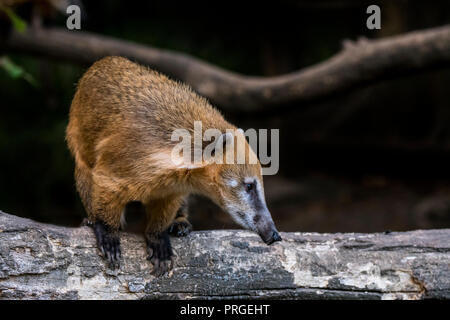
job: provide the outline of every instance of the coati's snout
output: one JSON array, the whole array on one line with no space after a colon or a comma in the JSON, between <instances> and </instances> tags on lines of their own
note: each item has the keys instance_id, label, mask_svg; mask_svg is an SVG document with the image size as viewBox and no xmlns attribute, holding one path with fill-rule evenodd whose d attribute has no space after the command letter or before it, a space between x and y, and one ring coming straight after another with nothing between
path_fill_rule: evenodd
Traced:
<instances>
[{"instance_id":1,"label":"coati's snout","mask_svg":"<svg viewBox=\"0 0 450 320\"><path fill-rule=\"evenodd\" d=\"M270 213L265 205L259 210L253 211L249 211L243 215L240 211L237 215L230 212L230 213L234 220L245 228L253 231L257 233L266 244L269 245L282 239L277 230L274 223ZM242 217L244 219L239 219Z\"/></svg>"},{"instance_id":2,"label":"coati's snout","mask_svg":"<svg viewBox=\"0 0 450 320\"><path fill-rule=\"evenodd\" d=\"M264 240L266 238L264 238L261 236L263 240L268 246L269 245L275 242L280 241L282 240L281 235L280 237L279 233L275 230L271 232L270 238L269 238L266 240Z\"/></svg>"},{"instance_id":3,"label":"coati's snout","mask_svg":"<svg viewBox=\"0 0 450 320\"><path fill-rule=\"evenodd\" d=\"M282 239L278 232L276 228L269 212L263 214L265 215L256 214L254 220L257 220L255 224L256 231L264 242L268 245L278 241L281 241Z\"/></svg>"}]
</instances>

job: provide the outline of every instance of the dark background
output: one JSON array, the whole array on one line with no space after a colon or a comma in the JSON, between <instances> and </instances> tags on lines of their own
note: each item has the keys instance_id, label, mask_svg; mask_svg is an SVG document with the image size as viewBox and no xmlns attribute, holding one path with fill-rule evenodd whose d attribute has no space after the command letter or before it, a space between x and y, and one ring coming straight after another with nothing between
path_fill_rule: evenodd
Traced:
<instances>
[{"instance_id":1,"label":"dark background","mask_svg":"<svg viewBox=\"0 0 450 320\"><path fill-rule=\"evenodd\" d=\"M441 67L392 78L362 86L348 92L307 103L293 104L281 112L242 114L224 112L227 119L242 128L280 128L280 170L278 175L265 177L266 199L274 219L281 231L370 232L450 227L450 87L450 67ZM109 1L84 1L86 19L82 23L82 31L88 31L190 54L218 66L244 74L270 76L294 71L328 59L340 50L344 39L355 40L359 37L380 38L450 23L450 3L446 1L285 1L278 1L274 3L233 1L216 2L206 1L185 2L165 1ZM0 69L0 210L41 221L72 226L78 225L84 216L84 211L75 189L73 177L74 162L69 153L64 139L69 107L76 83L87 67L56 60L8 53L9 57L35 78L37 87L22 79L14 79ZM236 228L229 217L206 199L194 198L191 204L191 219L195 229ZM369 4L379 4L382 12L382 29L371 31L366 28L366 9ZM65 26L65 17L56 13L46 20L47 25Z\"/></svg>"}]
</instances>

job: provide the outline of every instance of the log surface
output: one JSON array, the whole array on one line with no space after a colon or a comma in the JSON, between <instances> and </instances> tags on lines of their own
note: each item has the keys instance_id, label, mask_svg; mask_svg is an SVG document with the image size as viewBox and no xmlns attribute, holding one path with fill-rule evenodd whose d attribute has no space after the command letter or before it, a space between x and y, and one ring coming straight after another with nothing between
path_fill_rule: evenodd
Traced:
<instances>
[{"instance_id":1,"label":"log surface","mask_svg":"<svg viewBox=\"0 0 450 320\"><path fill-rule=\"evenodd\" d=\"M145 243L143 237L133 234L121 233L122 257L121 269L114 271L107 268L98 251L92 230L88 227L70 228L44 224L0 212L0 299L224 299L229 298L282 299L399 299L450 298L450 229L426 230L403 232L364 234L281 233L284 240L267 247L255 233L238 230L227 230L194 232L185 238L172 238L172 244L176 254L175 267L168 275L156 279L150 274L151 264L146 260Z\"/></svg>"}]
</instances>

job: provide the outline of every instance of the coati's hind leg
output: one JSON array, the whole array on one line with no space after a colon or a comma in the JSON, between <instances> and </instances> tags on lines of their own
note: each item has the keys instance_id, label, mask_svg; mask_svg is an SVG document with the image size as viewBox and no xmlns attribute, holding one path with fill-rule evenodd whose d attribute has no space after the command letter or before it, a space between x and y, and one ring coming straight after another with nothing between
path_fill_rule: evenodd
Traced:
<instances>
[{"instance_id":1,"label":"coati's hind leg","mask_svg":"<svg viewBox=\"0 0 450 320\"><path fill-rule=\"evenodd\" d=\"M76 184L76 188L79 194L84 207L89 217L91 210L91 199L92 183L92 179L91 170L81 161L77 161L76 163L74 176ZM89 220L84 222L89 225Z\"/></svg>"},{"instance_id":2,"label":"coati's hind leg","mask_svg":"<svg viewBox=\"0 0 450 320\"><path fill-rule=\"evenodd\" d=\"M174 236L181 237L187 236L192 230L192 226L190 222L188 220L188 197L186 197L183 201L180 207L177 212L174 220L170 226L168 230L169 234Z\"/></svg>"},{"instance_id":3,"label":"coati's hind leg","mask_svg":"<svg viewBox=\"0 0 450 320\"><path fill-rule=\"evenodd\" d=\"M151 273L156 276L161 276L173 268L173 253L169 236L168 229L174 219L183 199L183 197L175 196L162 199L152 200L146 205L146 211L148 220L145 235L147 245L148 259L153 265L153 269Z\"/></svg>"},{"instance_id":4,"label":"coati's hind leg","mask_svg":"<svg viewBox=\"0 0 450 320\"><path fill-rule=\"evenodd\" d=\"M75 169L75 173L76 187L89 218L83 220L82 225L86 225L92 227L97 240L97 245L100 250L113 269L119 267L120 255L120 240L116 226L114 222L110 222L111 225L103 221L107 219L102 218L102 202L93 193L91 169L86 166L84 162L80 161L77 161ZM102 191L97 189L97 194Z\"/></svg>"}]
</instances>

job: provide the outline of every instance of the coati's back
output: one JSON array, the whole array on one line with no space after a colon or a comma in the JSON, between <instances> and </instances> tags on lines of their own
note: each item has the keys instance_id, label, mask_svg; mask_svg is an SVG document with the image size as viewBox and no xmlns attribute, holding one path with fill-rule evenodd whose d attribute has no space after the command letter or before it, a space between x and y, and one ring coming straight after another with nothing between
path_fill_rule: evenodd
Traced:
<instances>
[{"instance_id":1,"label":"coati's back","mask_svg":"<svg viewBox=\"0 0 450 320\"><path fill-rule=\"evenodd\" d=\"M135 161L140 156L145 156L162 148L172 148L171 135L174 130L182 128L193 131L194 121L202 121L203 130L210 128L224 130L235 127L223 119L222 115L203 98L194 93L190 88L183 84L171 80L165 76L121 57L106 57L92 65L79 82L71 107L69 124L67 130L67 140L72 153L90 167L94 167L97 157L97 151L106 143L117 144L117 156L134 156Z\"/></svg>"}]
</instances>

